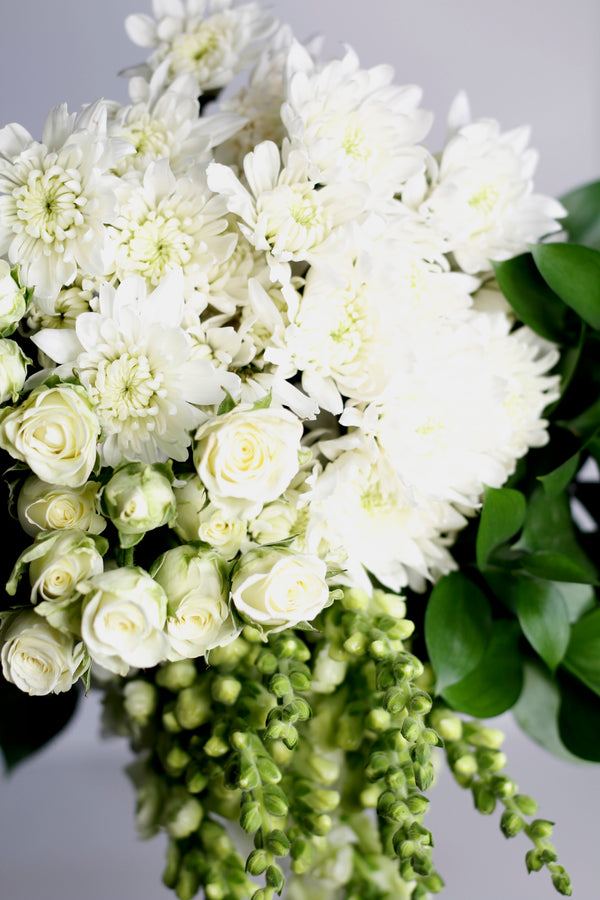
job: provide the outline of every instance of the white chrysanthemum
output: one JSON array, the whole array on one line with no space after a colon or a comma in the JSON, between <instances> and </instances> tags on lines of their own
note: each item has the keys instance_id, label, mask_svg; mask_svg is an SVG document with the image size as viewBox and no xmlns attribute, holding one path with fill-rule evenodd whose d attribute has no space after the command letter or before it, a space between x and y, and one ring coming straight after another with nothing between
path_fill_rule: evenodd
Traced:
<instances>
[{"instance_id":1,"label":"white chrysanthemum","mask_svg":"<svg viewBox=\"0 0 600 900\"><path fill-rule=\"evenodd\" d=\"M203 167L196 167L177 180L170 169L168 160L164 159L150 165L140 182L132 180L123 181L118 191L120 210L111 232L117 245L115 267L116 275L121 280L132 274L141 275L150 286L156 286L165 274L177 268L184 269L184 290L186 298L192 294L197 284L204 286L206 278L205 271L219 261L226 259L232 252L235 236L222 234L228 225L225 219L226 208L223 198L212 195L207 187Z\"/></svg>"},{"instance_id":2,"label":"white chrysanthemum","mask_svg":"<svg viewBox=\"0 0 600 900\"><path fill-rule=\"evenodd\" d=\"M153 0L153 10L157 21L144 14L131 15L126 20L126 31L133 42L144 47L154 47L155 51L148 62L150 72L162 62L168 60L170 78L186 73L193 75L199 92L218 89L230 82L234 75L252 63L260 51L259 42L268 38L275 24L274 20L255 2L234 6L234 0L172 0L166 3L161 0Z\"/></svg>"},{"instance_id":3,"label":"white chrysanthemum","mask_svg":"<svg viewBox=\"0 0 600 900\"><path fill-rule=\"evenodd\" d=\"M364 207L368 191L364 185L355 184L331 185L319 188L309 176L309 167L305 156L299 148L285 145L283 149L283 169L278 146L266 140L244 158L244 171L250 192L239 180L229 167L214 163L208 167L208 183L210 188L226 197L229 210L241 218L240 230L257 249L266 251L275 263L306 260L311 261L317 253L325 253L335 241L337 228L360 214ZM274 270L277 278L282 274L278 265Z\"/></svg>"},{"instance_id":4,"label":"white chrysanthemum","mask_svg":"<svg viewBox=\"0 0 600 900\"><path fill-rule=\"evenodd\" d=\"M232 394L238 393L238 378L231 373L217 372L207 360L192 360L190 340L180 326L183 313L183 277L180 270L175 270L162 280L152 294L147 295L144 280L134 276L127 279L116 290L106 284L100 292L97 312L84 313L77 318L75 330L43 330L33 339L52 359L74 368L96 407L103 434L100 450L103 463L114 466L124 458L151 462L167 458L185 460L191 440L189 431L197 426L202 416L194 404L215 404L223 398L223 386Z\"/></svg>"},{"instance_id":5,"label":"white chrysanthemum","mask_svg":"<svg viewBox=\"0 0 600 900\"><path fill-rule=\"evenodd\" d=\"M389 458L356 435L349 440L342 439L340 446L349 446L328 464L315 483L310 508L309 542L316 542L320 548L343 549L346 555L345 568L350 582L371 592L370 582L364 570L369 571L383 584L397 592L407 585L416 590L424 589L426 580L433 580L453 569L455 565L445 546L449 543L447 532L463 527L466 521L450 504L430 501L406 490L401 484Z\"/></svg>"},{"instance_id":6,"label":"white chrysanthemum","mask_svg":"<svg viewBox=\"0 0 600 900\"><path fill-rule=\"evenodd\" d=\"M41 143L36 142L24 128L15 124L6 126L0 133L0 254L7 255L11 263L19 266L23 281L41 300L52 303L63 285L72 284L79 272L101 275L107 272L110 260L110 244L105 226L112 221L116 212L113 177L108 171L127 150L126 143L108 140L106 134L106 107L101 101L85 109L79 116L68 115L66 105L54 108L46 120Z\"/></svg>"},{"instance_id":7,"label":"white chrysanthemum","mask_svg":"<svg viewBox=\"0 0 600 900\"><path fill-rule=\"evenodd\" d=\"M75 284L61 290L53 304L38 303L33 302L28 310L27 319L27 327L33 331L38 331L42 328L74 328L76 319L79 314L90 311L93 294L94 293L77 280Z\"/></svg>"},{"instance_id":8,"label":"white chrysanthemum","mask_svg":"<svg viewBox=\"0 0 600 900\"><path fill-rule=\"evenodd\" d=\"M537 162L537 153L528 147L529 129L525 127L502 133L496 120L481 119L470 123L465 98L460 95L450 116L456 119L459 107L465 106L462 117L465 122L450 138L441 157L438 177L421 208L433 227L446 236L459 266L469 274L491 270L490 260L505 260L527 249L528 243L535 243L543 236L561 229L556 219L566 214L561 204L549 197L533 193L533 175Z\"/></svg>"},{"instance_id":9,"label":"white chrysanthemum","mask_svg":"<svg viewBox=\"0 0 600 900\"><path fill-rule=\"evenodd\" d=\"M123 139L130 143L135 151L118 162L115 168L116 173L121 175L134 169L141 172L145 171L149 164L163 158L169 159L172 171L179 176L193 165L203 161L209 162L211 149L233 136L244 124L244 119L233 113L220 113L200 117L195 80L190 76L181 76L164 91L166 71L163 64L153 75L149 84L143 82L147 87L146 96L133 105L119 108L109 124L109 134Z\"/></svg>"},{"instance_id":10,"label":"white chrysanthemum","mask_svg":"<svg viewBox=\"0 0 600 900\"><path fill-rule=\"evenodd\" d=\"M394 73L391 67L382 65L368 70L360 69L357 55L349 47L342 60L335 60L318 70L308 53L297 42L291 50L288 62L289 80L287 95L281 114L291 140L302 143L306 148L310 161L319 168L318 180L323 183L365 181L376 195L393 196L407 179L424 170L425 151L416 145L425 137L431 124L432 114L419 108L422 92L417 86L397 86L392 84Z\"/></svg>"}]
</instances>

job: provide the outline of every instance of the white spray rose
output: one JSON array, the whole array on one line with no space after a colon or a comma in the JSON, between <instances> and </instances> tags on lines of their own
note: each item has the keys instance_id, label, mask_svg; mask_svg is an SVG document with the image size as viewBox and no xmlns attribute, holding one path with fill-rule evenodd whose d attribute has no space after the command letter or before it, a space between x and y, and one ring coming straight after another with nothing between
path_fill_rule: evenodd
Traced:
<instances>
[{"instance_id":1,"label":"white spray rose","mask_svg":"<svg viewBox=\"0 0 600 900\"><path fill-rule=\"evenodd\" d=\"M173 477L170 468L162 464L146 465L139 463L128 463L118 468L106 485L102 493L102 509L119 531L121 546L132 546L140 541L145 533L167 523L172 517L175 511L175 499L171 486Z\"/></svg>"},{"instance_id":2,"label":"white spray rose","mask_svg":"<svg viewBox=\"0 0 600 900\"><path fill-rule=\"evenodd\" d=\"M224 559L230 560L238 553L247 535L246 520L234 515L228 515L216 505L210 504L201 511L198 532L199 539L217 549Z\"/></svg>"},{"instance_id":3,"label":"white spray rose","mask_svg":"<svg viewBox=\"0 0 600 900\"><path fill-rule=\"evenodd\" d=\"M173 661L186 658L195 658L207 653L211 649L228 644L238 636L241 629L235 624L228 600L229 584L227 568L222 558L217 553L200 551L194 545L185 545L168 551L160 557L153 571L154 578L164 589L168 599L168 615L166 629L170 645L167 658Z\"/></svg>"},{"instance_id":4,"label":"white spray rose","mask_svg":"<svg viewBox=\"0 0 600 900\"><path fill-rule=\"evenodd\" d=\"M9 400L16 402L19 394L23 387L27 373L27 365L30 361L25 355L17 343L7 339L0 339L0 404Z\"/></svg>"},{"instance_id":5,"label":"white spray rose","mask_svg":"<svg viewBox=\"0 0 600 900\"><path fill-rule=\"evenodd\" d=\"M197 430L194 462L200 477L206 487L213 502L222 507L249 518L257 514L265 503L277 499L289 484L299 468L298 456L303 429L300 420L287 409L261 408L255 409L238 407L227 414L215 417Z\"/></svg>"},{"instance_id":6,"label":"white spray rose","mask_svg":"<svg viewBox=\"0 0 600 900\"><path fill-rule=\"evenodd\" d=\"M121 675L127 674L130 666L140 668L151 667L166 659L167 641L164 631L166 616L167 599L162 587L153 580L148 573L138 567L122 567L95 576L80 584L79 589L84 595L81 624L81 635L93 660L111 672Z\"/></svg>"},{"instance_id":7,"label":"white spray rose","mask_svg":"<svg viewBox=\"0 0 600 900\"><path fill-rule=\"evenodd\" d=\"M9 614L0 632L2 670L5 678L26 693L36 696L67 691L83 673L88 663L83 644L53 628L33 611L26 610Z\"/></svg>"},{"instance_id":8,"label":"white spray rose","mask_svg":"<svg viewBox=\"0 0 600 900\"><path fill-rule=\"evenodd\" d=\"M6 260L0 258L0 333L11 333L26 311L25 290L19 286L12 276L10 266Z\"/></svg>"},{"instance_id":9,"label":"white spray rose","mask_svg":"<svg viewBox=\"0 0 600 900\"><path fill-rule=\"evenodd\" d=\"M79 487L87 481L96 461L96 446L100 431L99 423L90 401L84 389L75 385L62 383L52 387L44 386L34 390L18 407L8 411L0 423L0 446L16 459L25 462L39 478L48 483Z\"/></svg>"},{"instance_id":10,"label":"white spray rose","mask_svg":"<svg viewBox=\"0 0 600 900\"><path fill-rule=\"evenodd\" d=\"M75 528L93 534L100 534L106 527L105 519L96 512L95 502L100 485L93 481L77 488L70 488L59 485L50 485L31 475L23 484L17 502L17 509L20 525L27 534L34 536L43 531Z\"/></svg>"},{"instance_id":11,"label":"white spray rose","mask_svg":"<svg viewBox=\"0 0 600 900\"><path fill-rule=\"evenodd\" d=\"M315 618L321 610L329 604L329 591L326 581L326 564L316 556L294 553L285 549L253 550L243 556L233 575L231 588L233 602L239 613L253 624L267 631L274 632Z\"/></svg>"}]
</instances>

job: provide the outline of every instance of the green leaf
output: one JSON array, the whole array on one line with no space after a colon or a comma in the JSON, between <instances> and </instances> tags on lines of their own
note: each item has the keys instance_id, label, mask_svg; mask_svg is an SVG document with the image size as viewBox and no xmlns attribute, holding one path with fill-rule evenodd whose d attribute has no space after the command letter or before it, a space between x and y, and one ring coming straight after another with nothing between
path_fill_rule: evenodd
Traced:
<instances>
[{"instance_id":1,"label":"green leaf","mask_svg":"<svg viewBox=\"0 0 600 900\"><path fill-rule=\"evenodd\" d=\"M80 692L74 688L66 692L44 696L30 696L0 677L0 707L2 711L0 718L0 746L8 771L45 745L65 727L74 713Z\"/></svg>"},{"instance_id":2,"label":"green leaf","mask_svg":"<svg viewBox=\"0 0 600 900\"><path fill-rule=\"evenodd\" d=\"M221 402L219 406L217 411L217 415L222 415L226 414L236 407L236 402L230 394L224 389L225 397Z\"/></svg>"},{"instance_id":3,"label":"green leaf","mask_svg":"<svg viewBox=\"0 0 600 900\"><path fill-rule=\"evenodd\" d=\"M521 659L518 649L520 630L515 621L501 620L494 623L494 631L490 642L479 664L462 680L445 688L442 693L445 700L455 709L479 718L484 718L498 715L510 708L517 702L522 686L523 676Z\"/></svg>"},{"instance_id":4,"label":"green leaf","mask_svg":"<svg viewBox=\"0 0 600 900\"><path fill-rule=\"evenodd\" d=\"M557 683L549 673L541 665L528 661L524 666L524 685L520 696L513 710L514 717L523 731L537 743L556 756L574 762L580 762L580 759L568 751L560 739L558 727L558 716L561 699L560 691Z\"/></svg>"},{"instance_id":5,"label":"green leaf","mask_svg":"<svg viewBox=\"0 0 600 900\"><path fill-rule=\"evenodd\" d=\"M562 301L552 291L541 276L530 253L526 253L504 262L493 263L497 280L502 292L520 319L538 334L552 341L563 343L567 311Z\"/></svg>"},{"instance_id":6,"label":"green leaf","mask_svg":"<svg viewBox=\"0 0 600 900\"><path fill-rule=\"evenodd\" d=\"M569 751L582 759L600 763L600 741L598 737L600 733L600 698L571 676L564 672L559 672L559 679L561 694L561 703L559 713L559 732L562 742Z\"/></svg>"},{"instance_id":7,"label":"green leaf","mask_svg":"<svg viewBox=\"0 0 600 900\"><path fill-rule=\"evenodd\" d=\"M594 329L600 329L600 252L577 244L550 243L533 246L532 251L535 262L543 277L555 293L585 321Z\"/></svg>"},{"instance_id":8,"label":"green leaf","mask_svg":"<svg viewBox=\"0 0 600 900\"><path fill-rule=\"evenodd\" d=\"M555 586L560 592L565 602L570 623L576 622L580 617L593 608L596 604L596 597L594 589L591 585L572 583L557 583Z\"/></svg>"},{"instance_id":9,"label":"green leaf","mask_svg":"<svg viewBox=\"0 0 600 900\"><path fill-rule=\"evenodd\" d=\"M527 572L539 578L551 581L561 581L588 584L598 584L597 578L586 569L576 563L569 557L560 553L549 551L539 551L522 556L519 560L520 567Z\"/></svg>"},{"instance_id":10,"label":"green leaf","mask_svg":"<svg viewBox=\"0 0 600 900\"><path fill-rule=\"evenodd\" d=\"M565 207L568 213L567 217L563 219L561 224L568 234L570 241L600 250L600 180L580 187L570 192L561 198L561 202Z\"/></svg>"},{"instance_id":11,"label":"green leaf","mask_svg":"<svg viewBox=\"0 0 600 900\"><path fill-rule=\"evenodd\" d=\"M483 507L477 534L476 545L476 556L479 569L484 569L493 551L505 543L519 531L524 523L526 512L526 504L525 497L519 491L505 488L498 489L486 488Z\"/></svg>"},{"instance_id":12,"label":"green leaf","mask_svg":"<svg viewBox=\"0 0 600 900\"><path fill-rule=\"evenodd\" d=\"M567 609L561 593L550 583L522 577L515 579L515 599L517 615L522 629L528 641L553 672L564 656L569 642L570 631Z\"/></svg>"},{"instance_id":13,"label":"green leaf","mask_svg":"<svg viewBox=\"0 0 600 900\"><path fill-rule=\"evenodd\" d=\"M489 603L482 591L463 574L456 572L441 578L434 588L427 605L425 616L425 639L430 661L436 676L436 689L438 693L448 686L460 680L477 666L483 657L491 635L491 615Z\"/></svg>"},{"instance_id":14,"label":"green leaf","mask_svg":"<svg viewBox=\"0 0 600 900\"><path fill-rule=\"evenodd\" d=\"M566 492L558 495L549 496L540 485L529 498L525 523L518 547L530 551L541 551L555 553L570 560L577 568L573 570L576 577L568 578L567 567L560 565L560 560L555 561L560 570L560 575L542 574L538 571L540 565L546 565L549 574L554 561L540 557L525 566L526 570L549 580L595 583L598 572L579 545L575 535L569 498ZM582 571L588 574L588 578L582 577Z\"/></svg>"},{"instance_id":15,"label":"green leaf","mask_svg":"<svg viewBox=\"0 0 600 900\"><path fill-rule=\"evenodd\" d=\"M573 624L564 663L565 667L591 690L600 696L600 607L597 607Z\"/></svg>"},{"instance_id":16,"label":"green leaf","mask_svg":"<svg viewBox=\"0 0 600 900\"><path fill-rule=\"evenodd\" d=\"M581 453L577 452L560 465L547 474L542 476L538 476L538 480L542 483L545 491L549 496L554 497L563 492L574 478L579 466Z\"/></svg>"}]
</instances>

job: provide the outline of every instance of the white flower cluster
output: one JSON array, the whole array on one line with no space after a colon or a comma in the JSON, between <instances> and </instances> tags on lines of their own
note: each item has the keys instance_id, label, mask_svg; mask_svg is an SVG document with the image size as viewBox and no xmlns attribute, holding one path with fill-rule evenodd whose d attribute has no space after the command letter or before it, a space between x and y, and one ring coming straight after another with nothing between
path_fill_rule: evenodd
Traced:
<instances>
[{"instance_id":1,"label":"white flower cluster","mask_svg":"<svg viewBox=\"0 0 600 900\"><path fill-rule=\"evenodd\" d=\"M547 440L543 409L558 396L557 349L518 323L497 296L491 261L506 259L559 228L561 205L532 191L536 157L524 129L504 133L493 119L471 120L464 96L452 106L447 144L436 157L423 144L431 123L416 85L396 86L390 66L363 69L351 48L341 59L321 62L316 41L303 47L256 4L219 0L154 0L154 16L130 15L126 29L136 43L153 49L147 62L131 70L131 105L97 102L72 116L63 105L50 113L39 142L17 123L0 129L0 447L17 461L17 512L23 531L35 540L20 556L7 589L19 602L1 617L1 657L5 677L33 695L65 690L95 662L117 675L170 660L198 657L233 640L248 622L262 635L313 620L333 598L330 583L370 589L370 575L392 590L419 589L455 567L449 548L457 532L480 504L484 486L502 486L523 454ZM208 115L205 107L235 75L251 66L248 83ZM27 572L31 593L22 600Z\"/></svg>"}]
</instances>

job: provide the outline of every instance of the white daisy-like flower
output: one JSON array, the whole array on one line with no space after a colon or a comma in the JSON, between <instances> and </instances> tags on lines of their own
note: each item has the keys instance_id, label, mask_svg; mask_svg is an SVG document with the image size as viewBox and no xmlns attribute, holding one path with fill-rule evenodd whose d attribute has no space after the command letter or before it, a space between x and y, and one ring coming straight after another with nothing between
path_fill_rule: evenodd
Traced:
<instances>
[{"instance_id":1,"label":"white daisy-like flower","mask_svg":"<svg viewBox=\"0 0 600 900\"><path fill-rule=\"evenodd\" d=\"M36 142L25 129L17 124L9 125L0 131L0 255L7 255L11 264L19 266L24 284L35 289L35 295L48 304L53 302L62 286L71 284L80 272L93 275L105 275L110 265L110 243L105 226L113 220L116 212L114 186L116 179L108 171L129 150L126 143L107 139L106 130L106 106L100 100L77 115L69 115L65 104L53 109L46 120L41 142Z\"/></svg>"},{"instance_id":2,"label":"white daisy-like flower","mask_svg":"<svg viewBox=\"0 0 600 900\"><path fill-rule=\"evenodd\" d=\"M145 172L149 164L163 158L167 158L174 173L179 176L194 165L204 161L208 162L213 148L232 137L245 123L245 119L232 112L224 112L200 117L195 80L190 76L182 76L165 88L166 67L164 63L154 73L149 84L141 80L146 89L136 104L118 108L109 124L109 134L127 140L135 150L117 163L115 170L118 175L134 170Z\"/></svg>"},{"instance_id":3,"label":"white daisy-like flower","mask_svg":"<svg viewBox=\"0 0 600 900\"><path fill-rule=\"evenodd\" d=\"M119 212L111 232L116 244L115 272L121 281L131 274L139 274L152 286L156 286L166 273L177 268L183 268L186 298L190 296L197 286L206 287L206 271L228 258L232 253L236 238L231 234L224 234L227 227L225 202L223 198L212 194L207 187L204 168L199 165L180 178L174 176L166 158L149 165L142 179L128 179L122 181L118 190Z\"/></svg>"},{"instance_id":4,"label":"white daisy-like flower","mask_svg":"<svg viewBox=\"0 0 600 900\"><path fill-rule=\"evenodd\" d=\"M446 547L450 542L447 534L463 527L467 522L449 503L432 501L407 490L400 481L389 458L356 433L326 446L327 452L337 454L325 467L315 484L311 499L308 541L334 548L343 548L346 555L345 568L350 582L369 591L371 586L365 570L369 571L383 584L396 592L408 585L415 590L423 590L427 580L434 580L456 567Z\"/></svg>"},{"instance_id":5,"label":"white daisy-like flower","mask_svg":"<svg viewBox=\"0 0 600 900\"><path fill-rule=\"evenodd\" d=\"M284 143L282 168L279 148L272 142L266 140L244 158L244 174L250 190L245 187L229 167L214 162L208 168L208 184L211 189L225 196L229 210L241 218L240 229L256 249L266 251L274 264L273 273L276 278L286 278L278 263L294 261L311 261L317 253L326 253L336 240L339 227L359 215L366 203L369 188L360 184L329 185L321 188L310 178L308 161L301 149Z\"/></svg>"},{"instance_id":6,"label":"white daisy-like flower","mask_svg":"<svg viewBox=\"0 0 600 900\"><path fill-rule=\"evenodd\" d=\"M257 2L248 3L237 6L232 0L153 0L154 19L147 15L137 14L128 16L125 23L128 36L136 45L155 48L147 64L150 72L167 60L170 78L189 73L195 78L198 93L218 89L229 83L235 74L252 64L260 52L260 44L270 36L276 23ZM143 74L144 68L129 70L131 74Z\"/></svg>"},{"instance_id":7,"label":"white daisy-like flower","mask_svg":"<svg viewBox=\"0 0 600 900\"><path fill-rule=\"evenodd\" d=\"M310 160L318 169L319 182L366 181L375 196L393 196L409 178L424 170L426 153L418 144L427 135L433 115L419 108L422 91L414 85L400 86L392 84L394 73L391 67L383 65L367 70L360 68L357 55L348 47L343 60L335 60L319 69L304 48L295 42L289 55L287 98L280 113L291 140L299 142L305 147Z\"/></svg>"},{"instance_id":8,"label":"white daisy-like flower","mask_svg":"<svg viewBox=\"0 0 600 900\"><path fill-rule=\"evenodd\" d=\"M460 94L451 113L452 120L464 123L452 134L441 156L438 176L421 208L433 228L446 237L457 263L465 272L474 273L491 271L490 260L505 260L527 249L528 243L536 243L541 237L560 230L561 226L556 220L566 214L562 205L552 198L533 193L533 176L537 163L537 152L528 147L529 130L526 126L502 133L496 120L482 119L470 122L466 98Z\"/></svg>"},{"instance_id":9,"label":"white daisy-like flower","mask_svg":"<svg viewBox=\"0 0 600 900\"><path fill-rule=\"evenodd\" d=\"M84 313L77 318L74 330L43 330L33 338L35 343L56 362L69 366L76 372L94 404L102 427L101 457L104 464L114 466L124 459L152 462L165 459L186 460L191 439L190 432L205 418L195 404L207 405L217 403L224 398L223 388L233 395L239 392L239 381L234 374L216 370L209 361L191 359L191 341L180 326L184 308L182 271L174 269L148 296L144 280L137 275L126 279L116 290L107 284L100 291L97 312Z\"/></svg>"}]
</instances>

